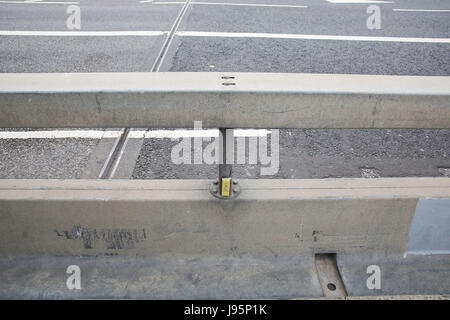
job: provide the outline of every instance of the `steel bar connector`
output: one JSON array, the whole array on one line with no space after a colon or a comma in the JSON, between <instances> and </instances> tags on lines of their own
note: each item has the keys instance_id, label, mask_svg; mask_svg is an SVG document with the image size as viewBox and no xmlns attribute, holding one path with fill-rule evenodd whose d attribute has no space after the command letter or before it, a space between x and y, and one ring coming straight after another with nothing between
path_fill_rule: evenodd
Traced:
<instances>
[{"instance_id":1,"label":"steel bar connector","mask_svg":"<svg viewBox=\"0 0 450 320\"><path fill-rule=\"evenodd\" d=\"M234 130L225 128L219 128L219 189L221 198L226 198L231 197L233 192L232 187L232 165L234 158Z\"/></svg>"}]
</instances>

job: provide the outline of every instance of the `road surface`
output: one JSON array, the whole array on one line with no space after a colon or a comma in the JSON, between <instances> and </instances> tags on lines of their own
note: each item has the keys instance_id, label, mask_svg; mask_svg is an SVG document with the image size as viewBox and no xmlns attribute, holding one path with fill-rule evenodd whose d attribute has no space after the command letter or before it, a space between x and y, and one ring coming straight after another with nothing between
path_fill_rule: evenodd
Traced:
<instances>
[{"instance_id":1,"label":"road surface","mask_svg":"<svg viewBox=\"0 0 450 320\"><path fill-rule=\"evenodd\" d=\"M174 72L191 71L214 72L278 72L450 76L450 2L437 0L355 1L298 0L250 0L158 1L119 0L65 1L0 1L0 73L52 72ZM172 141L174 131L163 132L145 128L135 128L131 131L147 131L147 139L136 133L120 142L122 130L62 129L16 130L0 129L0 178L97 178L102 177L144 179L188 178L214 178L218 172L215 165L176 165L170 159L172 147L179 141ZM446 175L450 166L450 130L280 130L280 168L277 173L263 178L316 178L374 176L389 177ZM260 166L247 164L234 167L234 176L253 178L261 177ZM66 24L69 15L66 11L71 4L81 8L80 30L69 30ZM367 28L368 6L380 7L381 18L380 29ZM113 166L107 175L104 170L108 165ZM254 135L253 130L241 134Z\"/></svg>"}]
</instances>

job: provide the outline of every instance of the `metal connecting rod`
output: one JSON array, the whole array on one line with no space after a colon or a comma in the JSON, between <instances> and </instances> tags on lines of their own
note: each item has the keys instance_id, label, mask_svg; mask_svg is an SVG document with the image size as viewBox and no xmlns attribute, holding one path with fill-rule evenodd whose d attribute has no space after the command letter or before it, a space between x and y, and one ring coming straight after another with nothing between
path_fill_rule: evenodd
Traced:
<instances>
[{"instance_id":1,"label":"metal connecting rod","mask_svg":"<svg viewBox=\"0 0 450 320\"><path fill-rule=\"evenodd\" d=\"M239 194L240 190L237 181L232 179L232 166L234 162L234 129L219 128L219 165L218 169L219 173L218 180L214 182L211 188L211 193L218 198L223 199L231 199L235 197Z\"/></svg>"},{"instance_id":2,"label":"metal connecting rod","mask_svg":"<svg viewBox=\"0 0 450 320\"><path fill-rule=\"evenodd\" d=\"M228 161L233 150L227 146L230 142L230 138L232 143L234 138L232 129L219 128L220 144L220 152L219 175L220 195L225 198L232 196L232 186L231 188L232 180L231 176L232 174L232 162Z\"/></svg>"}]
</instances>

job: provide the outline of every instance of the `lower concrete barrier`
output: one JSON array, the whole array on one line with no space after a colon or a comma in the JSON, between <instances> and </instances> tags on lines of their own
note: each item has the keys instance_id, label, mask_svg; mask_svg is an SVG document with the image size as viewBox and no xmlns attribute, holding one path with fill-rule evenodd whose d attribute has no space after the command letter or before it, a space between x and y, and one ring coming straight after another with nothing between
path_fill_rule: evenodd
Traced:
<instances>
[{"instance_id":1,"label":"lower concrete barrier","mask_svg":"<svg viewBox=\"0 0 450 320\"><path fill-rule=\"evenodd\" d=\"M0 255L52 254L57 255L101 254L105 253L151 255L169 253L184 254L223 255L242 254L283 256L319 252L346 252L376 250L406 252L409 230L419 199L431 198L450 199L450 180L446 178L387 178L381 179L270 180L240 180L241 193L238 198L228 201L218 200L209 193L209 181L188 180L180 181L110 181L6 180L0 181Z\"/></svg>"},{"instance_id":2,"label":"lower concrete barrier","mask_svg":"<svg viewBox=\"0 0 450 320\"><path fill-rule=\"evenodd\" d=\"M209 193L210 180L123 181L119 180L0 180L0 296L7 298L80 298L96 297L123 298L278 298L319 297L323 294L314 265L314 254L325 253L335 254L348 295L413 294L448 294L448 256L442 253L450 247L446 235L445 219L449 214L450 178L394 178L362 179L286 180L243 180L238 182L242 192L233 200L219 200ZM66 267L72 264L79 265L83 271L84 291L71 291L66 288ZM366 267L372 264L381 265L383 280L389 282L379 290L371 291L366 286ZM441 201L429 205L432 210L443 210L435 221L438 232L432 232L428 238L423 233L430 229L429 221L421 226L423 212L427 210L427 201ZM422 252L411 250L419 240L427 250L426 255L415 255Z\"/></svg>"}]
</instances>

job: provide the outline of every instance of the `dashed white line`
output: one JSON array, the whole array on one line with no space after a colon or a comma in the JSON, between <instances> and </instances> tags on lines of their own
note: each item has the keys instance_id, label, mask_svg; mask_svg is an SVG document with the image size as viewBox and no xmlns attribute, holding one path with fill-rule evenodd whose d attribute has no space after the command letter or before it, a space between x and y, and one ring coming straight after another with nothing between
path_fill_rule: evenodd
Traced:
<instances>
[{"instance_id":1,"label":"dashed white line","mask_svg":"<svg viewBox=\"0 0 450 320\"><path fill-rule=\"evenodd\" d=\"M119 138L124 131L107 130L109 131L95 130L37 130L35 131L0 131L0 139L67 139L72 138L87 139ZM148 139L152 138L161 139L165 138L174 139L186 137L218 137L219 133L218 129L190 130L177 129L175 130L135 130L131 131L128 137L136 139ZM237 129L233 131L235 137L250 137L265 136L270 134L270 130L260 129Z\"/></svg>"},{"instance_id":2,"label":"dashed white line","mask_svg":"<svg viewBox=\"0 0 450 320\"><path fill-rule=\"evenodd\" d=\"M32 1L0 1L0 3L11 4L57 4L66 5L77 4L81 4L78 2L70 2L52 1L39 1L36 0Z\"/></svg>"},{"instance_id":3,"label":"dashed white line","mask_svg":"<svg viewBox=\"0 0 450 320\"><path fill-rule=\"evenodd\" d=\"M347 4L375 4L390 3L394 3L394 1L387 1L369 0L326 0L330 3Z\"/></svg>"},{"instance_id":4,"label":"dashed white line","mask_svg":"<svg viewBox=\"0 0 450 320\"><path fill-rule=\"evenodd\" d=\"M174 139L186 137L219 137L219 129L189 130L178 129L176 130L161 130L139 131L134 131L130 132L130 138L169 138ZM265 136L271 132L269 130L261 129L234 129L234 137L250 137Z\"/></svg>"},{"instance_id":5,"label":"dashed white line","mask_svg":"<svg viewBox=\"0 0 450 320\"><path fill-rule=\"evenodd\" d=\"M272 7L291 8L307 8L307 6L301 5L293 5L273 4L265 4L245 3L229 3L209 2L197 2L193 1L195 2L191 2L191 4L198 5L207 5L228 6L241 6L262 7Z\"/></svg>"},{"instance_id":6,"label":"dashed white line","mask_svg":"<svg viewBox=\"0 0 450 320\"><path fill-rule=\"evenodd\" d=\"M402 12L445 12L449 13L450 11L450 9L392 9L393 11Z\"/></svg>"},{"instance_id":7,"label":"dashed white line","mask_svg":"<svg viewBox=\"0 0 450 320\"><path fill-rule=\"evenodd\" d=\"M90 139L115 138L119 137L122 132L120 131L113 131L91 130L45 130L41 131L0 131L0 139L65 139L69 138Z\"/></svg>"},{"instance_id":8,"label":"dashed white line","mask_svg":"<svg viewBox=\"0 0 450 320\"><path fill-rule=\"evenodd\" d=\"M450 43L450 38L423 38L401 37L385 37L363 36L351 36L329 35L294 34L259 33L222 32L211 32L189 31L178 31L176 35L184 37L211 37L234 38L268 38L287 39L310 40L325 40L348 41L360 41L383 42L398 42L421 43Z\"/></svg>"},{"instance_id":9,"label":"dashed white line","mask_svg":"<svg viewBox=\"0 0 450 320\"><path fill-rule=\"evenodd\" d=\"M70 37L76 36L83 37L92 37L96 36L101 37L112 37L135 36L157 36L164 35L168 33L167 31L33 31L11 30L0 30L0 36L47 36Z\"/></svg>"},{"instance_id":10,"label":"dashed white line","mask_svg":"<svg viewBox=\"0 0 450 320\"><path fill-rule=\"evenodd\" d=\"M186 3L181 1L175 2L154 2L154 0L142 0L144 1L140 1L140 3L144 3L161 4L171 5L176 4L184 4Z\"/></svg>"},{"instance_id":11,"label":"dashed white line","mask_svg":"<svg viewBox=\"0 0 450 320\"><path fill-rule=\"evenodd\" d=\"M261 7L270 7L293 8L307 8L307 6L303 5L295 5L273 4L266 4L248 3L216 2L209 2L191 1L190 4L193 5L203 5L226 6L238 6ZM160 5L169 5L182 4L185 2L161 2L145 0L139 2L144 3L148 3Z\"/></svg>"}]
</instances>

